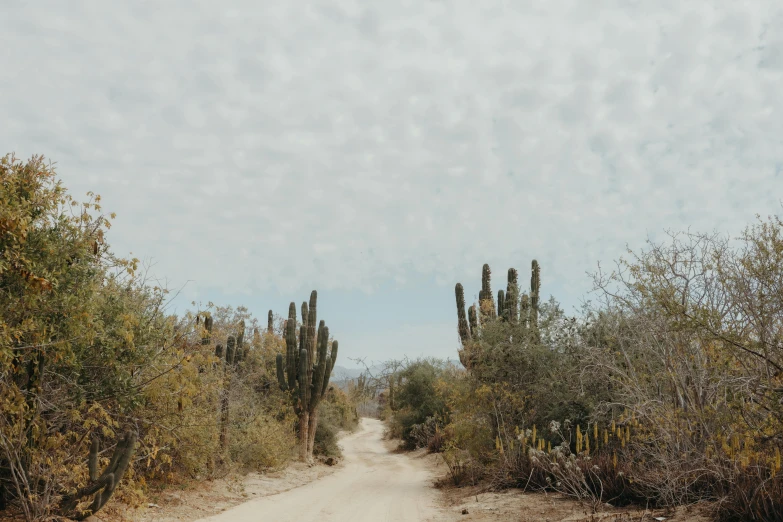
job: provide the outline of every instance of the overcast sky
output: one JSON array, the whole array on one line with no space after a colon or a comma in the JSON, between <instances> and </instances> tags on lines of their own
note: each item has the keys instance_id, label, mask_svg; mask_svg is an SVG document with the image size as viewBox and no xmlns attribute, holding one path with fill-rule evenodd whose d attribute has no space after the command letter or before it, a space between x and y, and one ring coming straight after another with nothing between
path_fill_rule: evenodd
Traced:
<instances>
[{"instance_id":1,"label":"overcast sky","mask_svg":"<svg viewBox=\"0 0 783 522\"><path fill-rule=\"evenodd\" d=\"M669 228L736 233L757 214L780 213L783 182L783 4L778 0L727 1L711 0L304 1L29 2L2 0L0 10L0 153L41 154L56 162L63 181L77 197L92 189L103 196L104 209L118 213L109 238L116 251L154 261L154 272L184 291L177 304L181 311L192 300L246 305L260 318L271 308L284 315L290 300L301 302L317 287L320 313L341 343L342 364L350 367L349 357L456 356L457 337L453 286L461 280L471 301L478 293L482 263L493 266L497 291L508 266L519 268L526 282L532 257L542 264L542 293L555 295L570 312L591 285L585 273Z\"/></svg>"}]
</instances>

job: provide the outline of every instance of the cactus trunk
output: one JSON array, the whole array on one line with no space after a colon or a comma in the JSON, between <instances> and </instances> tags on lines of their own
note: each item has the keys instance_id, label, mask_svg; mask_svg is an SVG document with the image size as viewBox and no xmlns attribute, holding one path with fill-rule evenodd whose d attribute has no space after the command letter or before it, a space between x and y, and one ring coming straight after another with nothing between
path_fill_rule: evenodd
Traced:
<instances>
[{"instance_id":1,"label":"cactus trunk","mask_svg":"<svg viewBox=\"0 0 783 522\"><path fill-rule=\"evenodd\" d=\"M305 410L299 414L299 457L301 461L306 462L308 459L309 420L309 412Z\"/></svg>"},{"instance_id":2,"label":"cactus trunk","mask_svg":"<svg viewBox=\"0 0 783 522\"><path fill-rule=\"evenodd\" d=\"M308 460L312 460L313 456L314 446L314 440L318 422L318 410L316 409L309 413L308 440L307 438L307 452L306 456Z\"/></svg>"}]
</instances>

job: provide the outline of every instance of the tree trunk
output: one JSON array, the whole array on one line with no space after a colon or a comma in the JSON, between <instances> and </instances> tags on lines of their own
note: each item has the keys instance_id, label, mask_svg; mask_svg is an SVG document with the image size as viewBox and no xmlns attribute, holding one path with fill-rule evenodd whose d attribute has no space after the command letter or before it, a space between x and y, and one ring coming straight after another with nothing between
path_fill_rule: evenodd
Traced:
<instances>
[{"instance_id":1,"label":"tree trunk","mask_svg":"<svg viewBox=\"0 0 783 522\"><path fill-rule=\"evenodd\" d=\"M309 419L309 411L303 411L299 418L299 456L301 461L306 462L308 461L308 453Z\"/></svg>"},{"instance_id":2,"label":"tree trunk","mask_svg":"<svg viewBox=\"0 0 783 522\"><path fill-rule=\"evenodd\" d=\"M315 434L317 428L318 418L318 411L317 409L310 414L308 439L307 454L308 461L313 461L314 442Z\"/></svg>"}]
</instances>

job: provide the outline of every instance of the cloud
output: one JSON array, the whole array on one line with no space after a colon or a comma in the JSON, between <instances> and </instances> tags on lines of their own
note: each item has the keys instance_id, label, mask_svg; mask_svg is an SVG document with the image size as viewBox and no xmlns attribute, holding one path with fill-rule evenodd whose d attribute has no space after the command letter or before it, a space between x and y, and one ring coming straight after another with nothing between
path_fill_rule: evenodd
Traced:
<instances>
[{"instance_id":1,"label":"cloud","mask_svg":"<svg viewBox=\"0 0 783 522\"><path fill-rule=\"evenodd\" d=\"M783 40L774 30L783 20L783 6L773 0L744 4L710 0L643 2L613 1L488 1L367 2L330 0L321 2L167 2L163 3L11 2L0 25L0 110L0 143L23 156L41 152L57 162L66 184L79 194L94 189L119 216L110 239L118 250L155 258L156 271L178 283L197 279L194 295L215 287L228 294L319 288L370 291L384 281L427 275L446 285L476 276L486 261L500 274L510 265L525 270L534 256L541 261L546 278L572 297L587 288L584 272L663 227L736 230L756 213L778 212L781 191Z\"/></svg>"}]
</instances>

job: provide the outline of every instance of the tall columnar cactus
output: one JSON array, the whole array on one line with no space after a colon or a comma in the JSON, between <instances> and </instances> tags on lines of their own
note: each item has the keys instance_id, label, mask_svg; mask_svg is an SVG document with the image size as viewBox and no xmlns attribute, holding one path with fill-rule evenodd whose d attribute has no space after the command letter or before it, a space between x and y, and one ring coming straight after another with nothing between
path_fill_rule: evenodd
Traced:
<instances>
[{"instance_id":1,"label":"tall columnar cactus","mask_svg":"<svg viewBox=\"0 0 783 522\"><path fill-rule=\"evenodd\" d=\"M463 286L458 282L455 287L458 321L458 331L461 342L463 345L470 340L471 334L465 312L465 303Z\"/></svg>"},{"instance_id":2,"label":"tall columnar cactus","mask_svg":"<svg viewBox=\"0 0 783 522\"><path fill-rule=\"evenodd\" d=\"M278 354L276 361L278 382L282 390L290 392L295 401L295 410L299 418L300 459L307 461L312 459L315 433L318 421L317 406L328 390L328 383L337 357L338 341L329 342L329 331L322 319L316 331L315 325L317 318L317 291L312 291L309 304L304 303L302 307L303 319L298 341L296 334L296 303L290 303L285 339L286 343L286 355Z\"/></svg>"},{"instance_id":3,"label":"tall columnar cactus","mask_svg":"<svg viewBox=\"0 0 783 522\"><path fill-rule=\"evenodd\" d=\"M530 311L530 327L534 332L538 332L538 322L540 298L540 268L537 260L533 260L531 264L531 288Z\"/></svg>"},{"instance_id":4,"label":"tall columnar cactus","mask_svg":"<svg viewBox=\"0 0 783 522\"><path fill-rule=\"evenodd\" d=\"M206 316L204 320L204 330L205 328L204 334L202 337L202 345L206 345L210 344L211 340L211 336L213 325L213 318L210 316Z\"/></svg>"},{"instance_id":5,"label":"tall columnar cactus","mask_svg":"<svg viewBox=\"0 0 783 522\"><path fill-rule=\"evenodd\" d=\"M475 305L471 305L468 310L468 317L471 336L473 338L477 337L478 333L478 316L477 311Z\"/></svg>"},{"instance_id":6,"label":"tall columnar cactus","mask_svg":"<svg viewBox=\"0 0 783 522\"><path fill-rule=\"evenodd\" d=\"M236 345L236 340L234 336L229 336L226 345L226 364L224 367L224 388L221 394L221 426L219 438L220 446L225 451L228 447L229 401L231 382L231 368L233 365L237 350Z\"/></svg>"},{"instance_id":7,"label":"tall columnar cactus","mask_svg":"<svg viewBox=\"0 0 783 522\"><path fill-rule=\"evenodd\" d=\"M505 309L507 312L507 320L513 323L517 323L518 319L518 296L519 292L517 274L517 270L509 267L506 293L505 298Z\"/></svg>"},{"instance_id":8,"label":"tall columnar cactus","mask_svg":"<svg viewBox=\"0 0 783 522\"><path fill-rule=\"evenodd\" d=\"M241 320L238 326L235 351L234 363L237 364L242 361L245 357L244 337L246 326L245 321Z\"/></svg>"},{"instance_id":9,"label":"tall columnar cactus","mask_svg":"<svg viewBox=\"0 0 783 522\"><path fill-rule=\"evenodd\" d=\"M130 464L130 460L134 452L137 438L136 433L128 432L118 441L109 463L102 473L98 472L99 441L97 437L93 438L88 459L89 483L74 493L63 497L60 506L61 515L69 516L75 520L83 520L100 510L109 500ZM92 504L85 513L73 513L81 499L94 494Z\"/></svg>"},{"instance_id":10,"label":"tall columnar cactus","mask_svg":"<svg viewBox=\"0 0 783 522\"><path fill-rule=\"evenodd\" d=\"M229 336L227 340L226 347L226 363L231 366L234 362L236 344L236 340L234 336Z\"/></svg>"},{"instance_id":11,"label":"tall columnar cactus","mask_svg":"<svg viewBox=\"0 0 783 522\"><path fill-rule=\"evenodd\" d=\"M496 313L494 299L491 287L491 271L488 264L484 264L482 270L482 288L479 294L479 311L482 324L487 323L490 319L494 319L496 317Z\"/></svg>"},{"instance_id":12,"label":"tall columnar cactus","mask_svg":"<svg viewBox=\"0 0 783 522\"><path fill-rule=\"evenodd\" d=\"M274 332L273 325L273 314L272 310L268 310L268 320L267 331L270 335Z\"/></svg>"},{"instance_id":13,"label":"tall columnar cactus","mask_svg":"<svg viewBox=\"0 0 783 522\"><path fill-rule=\"evenodd\" d=\"M497 313L499 318L505 318L507 313L505 307L505 294L503 290L498 290L498 294Z\"/></svg>"},{"instance_id":14,"label":"tall columnar cactus","mask_svg":"<svg viewBox=\"0 0 783 522\"><path fill-rule=\"evenodd\" d=\"M520 300L520 324L526 328L528 328L530 324L529 318L530 312L530 302L529 297L527 293L523 293Z\"/></svg>"}]
</instances>

